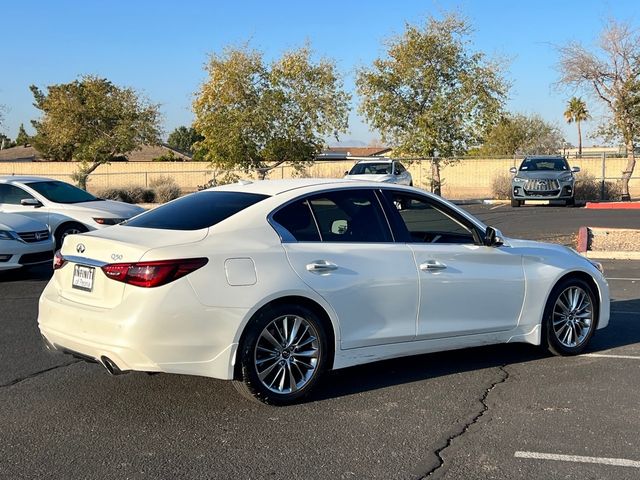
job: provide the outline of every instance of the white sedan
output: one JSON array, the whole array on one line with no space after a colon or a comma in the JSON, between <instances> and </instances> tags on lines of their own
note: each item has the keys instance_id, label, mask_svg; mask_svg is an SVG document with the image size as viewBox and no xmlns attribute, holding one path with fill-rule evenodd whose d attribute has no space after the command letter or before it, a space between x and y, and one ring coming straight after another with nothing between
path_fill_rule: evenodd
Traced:
<instances>
[{"instance_id":1,"label":"white sedan","mask_svg":"<svg viewBox=\"0 0 640 480\"><path fill-rule=\"evenodd\" d=\"M48 228L45 224L21 215L0 213L0 271L20 268L24 266L28 266L51 262L55 245Z\"/></svg>"},{"instance_id":2,"label":"white sedan","mask_svg":"<svg viewBox=\"0 0 640 480\"><path fill-rule=\"evenodd\" d=\"M100 199L83 190L64 182L47 178L26 176L0 176L0 212L22 214L43 222L49 226L59 249L66 235L98 229L119 223L144 211L141 207L122 202Z\"/></svg>"},{"instance_id":3,"label":"white sedan","mask_svg":"<svg viewBox=\"0 0 640 480\"><path fill-rule=\"evenodd\" d=\"M371 158L367 157L358 161L348 172L345 172L344 178L348 179L364 181L371 181L404 185L413 186L412 175L398 160L376 157Z\"/></svg>"},{"instance_id":4,"label":"white sedan","mask_svg":"<svg viewBox=\"0 0 640 480\"><path fill-rule=\"evenodd\" d=\"M232 380L241 392L270 404L290 404L310 392L324 371L395 357L498 343L521 342L547 346L555 354L579 354L596 330L607 326L609 319L609 287L598 266L563 246L507 238L445 200L412 187L340 180L297 179L227 185L191 194L109 229L70 236L54 259L54 273L39 302L39 327L48 347L101 363L112 375L131 370L188 374Z\"/></svg>"}]
</instances>

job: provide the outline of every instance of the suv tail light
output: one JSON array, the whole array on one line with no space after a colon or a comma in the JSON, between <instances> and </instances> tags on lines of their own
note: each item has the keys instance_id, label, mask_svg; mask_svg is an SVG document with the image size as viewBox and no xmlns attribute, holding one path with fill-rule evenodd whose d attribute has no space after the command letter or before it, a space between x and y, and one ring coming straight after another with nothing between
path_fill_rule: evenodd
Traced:
<instances>
[{"instance_id":1,"label":"suv tail light","mask_svg":"<svg viewBox=\"0 0 640 480\"><path fill-rule=\"evenodd\" d=\"M102 270L108 278L128 284L146 288L150 288L164 285L180 278L202 267L208 263L208 258L194 258L190 259L183 259L128 263L122 263L108 264L101 267Z\"/></svg>"}]
</instances>

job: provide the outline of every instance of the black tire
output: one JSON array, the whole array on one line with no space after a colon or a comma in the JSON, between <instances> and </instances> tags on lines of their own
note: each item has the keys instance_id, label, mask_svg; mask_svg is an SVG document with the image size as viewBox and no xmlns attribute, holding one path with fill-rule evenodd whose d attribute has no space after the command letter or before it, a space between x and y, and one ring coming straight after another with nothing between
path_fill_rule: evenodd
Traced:
<instances>
[{"instance_id":1,"label":"black tire","mask_svg":"<svg viewBox=\"0 0 640 480\"><path fill-rule=\"evenodd\" d=\"M543 322L543 343L552 354L560 356L567 356L580 354L586 347L596 329L599 309L598 299L590 285L582 279L576 278L568 278L559 282L552 291L545 307ZM574 308L570 304L571 314L567 312L566 319L563 319L564 309L558 302L569 303L570 297L564 296L570 289L573 291L582 292L590 303L581 308L582 302ZM575 345L570 345L566 337L567 329L573 329L575 339ZM587 327L583 324L586 319L581 317L590 311L590 316Z\"/></svg>"},{"instance_id":2,"label":"black tire","mask_svg":"<svg viewBox=\"0 0 640 480\"><path fill-rule=\"evenodd\" d=\"M56 249L61 249L64 239L67 235L87 232L88 230L85 226L77 222L69 222L61 225L55 230L54 236L56 244Z\"/></svg>"},{"instance_id":3,"label":"black tire","mask_svg":"<svg viewBox=\"0 0 640 480\"><path fill-rule=\"evenodd\" d=\"M327 341L328 337L324 324L315 312L303 306L291 304L285 304L266 309L257 315L250 323L237 355L240 368L240 378L233 381L235 388L245 397L253 401L279 406L292 404L302 399L316 386L326 367L330 350ZM292 333L295 329L292 324L289 334L282 336L281 331L287 331L286 325L301 320L297 333L304 332L298 337ZM277 346L268 339L269 335L283 344ZM258 362L265 367L260 373ZM288 345L283 342L284 336L289 340ZM304 351L297 349L296 344L300 344ZM308 354L316 351L316 358ZM273 349L272 353L265 353L269 349ZM287 387L283 388L283 383L288 383Z\"/></svg>"},{"instance_id":4,"label":"black tire","mask_svg":"<svg viewBox=\"0 0 640 480\"><path fill-rule=\"evenodd\" d=\"M572 198L568 199L565 201L565 205L568 207L572 207L575 206L575 200L572 196Z\"/></svg>"},{"instance_id":5,"label":"black tire","mask_svg":"<svg viewBox=\"0 0 640 480\"><path fill-rule=\"evenodd\" d=\"M516 199L511 198L511 207L520 207L521 205L521 201Z\"/></svg>"}]
</instances>

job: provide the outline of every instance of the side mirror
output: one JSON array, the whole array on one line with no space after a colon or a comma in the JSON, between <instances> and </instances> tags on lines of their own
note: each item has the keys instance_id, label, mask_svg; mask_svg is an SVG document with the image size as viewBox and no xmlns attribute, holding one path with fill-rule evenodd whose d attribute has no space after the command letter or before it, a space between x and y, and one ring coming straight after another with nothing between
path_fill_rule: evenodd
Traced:
<instances>
[{"instance_id":1,"label":"side mirror","mask_svg":"<svg viewBox=\"0 0 640 480\"><path fill-rule=\"evenodd\" d=\"M517 173L517 169L516 167L512 167L509 169L510 173L515 174Z\"/></svg>"},{"instance_id":2,"label":"side mirror","mask_svg":"<svg viewBox=\"0 0 640 480\"><path fill-rule=\"evenodd\" d=\"M489 226L485 231L484 244L486 246L495 247L503 245L502 234L499 230L493 227Z\"/></svg>"},{"instance_id":3,"label":"side mirror","mask_svg":"<svg viewBox=\"0 0 640 480\"><path fill-rule=\"evenodd\" d=\"M575 166L571 168L571 171L574 173L576 173L580 172L580 167L576 166Z\"/></svg>"},{"instance_id":4,"label":"side mirror","mask_svg":"<svg viewBox=\"0 0 640 480\"><path fill-rule=\"evenodd\" d=\"M43 206L41 202L34 198L25 198L20 200L21 205L26 206L31 206L35 208L38 208Z\"/></svg>"}]
</instances>

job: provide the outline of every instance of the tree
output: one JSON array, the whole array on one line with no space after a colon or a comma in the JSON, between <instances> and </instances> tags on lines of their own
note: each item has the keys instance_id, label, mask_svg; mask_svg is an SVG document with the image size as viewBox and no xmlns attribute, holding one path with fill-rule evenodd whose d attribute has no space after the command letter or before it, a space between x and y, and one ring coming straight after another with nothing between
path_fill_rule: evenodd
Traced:
<instances>
[{"instance_id":1,"label":"tree","mask_svg":"<svg viewBox=\"0 0 640 480\"><path fill-rule=\"evenodd\" d=\"M564 142L560 129L556 126L545 121L538 115L511 114L503 116L499 122L489 131L479 153L485 155L508 155L506 156L541 154L555 154L562 149Z\"/></svg>"},{"instance_id":2,"label":"tree","mask_svg":"<svg viewBox=\"0 0 640 480\"><path fill-rule=\"evenodd\" d=\"M567 108L564 113L565 119L569 124L575 122L577 126L578 134L578 155L582 155L582 143L581 122L591 118L584 101L578 97L572 97L567 104Z\"/></svg>"},{"instance_id":3,"label":"tree","mask_svg":"<svg viewBox=\"0 0 640 480\"><path fill-rule=\"evenodd\" d=\"M41 119L32 122L36 132L32 140L33 145L47 158L62 161L80 161L80 166L74 177L80 187L85 189L88 176L99 166L136 149L145 144L154 144L159 142L160 131L158 106L150 103L140 97L133 89L118 87L106 79L93 76L85 76L70 83L48 86L46 94L34 85L30 87L35 99L34 105L42 112Z\"/></svg>"},{"instance_id":4,"label":"tree","mask_svg":"<svg viewBox=\"0 0 640 480\"><path fill-rule=\"evenodd\" d=\"M27 134L23 124L20 124L18 135L17 135L15 143L17 145L25 146L31 143L31 139L29 135Z\"/></svg>"},{"instance_id":5,"label":"tree","mask_svg":"<svg viewBox=\"0 0 640 480\"><path fill-rule=\"evenodd\" d=\"M173 131L168 137L167 144L171 147L181 152L190 154L194 153L193 147L195 143L205 139L200 135L199 135L193 127L180 126Z\"/></svg>"},{"instance_id":6,"label":"tree","mask_svg":"<svg viewBox=\"0 0 640 480\"><path fill-rule=\"evenodd\" d=\"M3 149L10 148L16 145L16 143L12 141L9 137L4 134L0 133L0 149Z\"/></svg>"},{"instance_id":7,"label":"tree","mask_svg":"<svg viewBox=\"0 0 640 480\"><path fill-rule=\"evenodd\" d=\"M193 106L196 118L194 123L195 131L204 138L193 147L202 152L205 159L220 169L239 169L246 172L257 171L264 177L269 169L286 162L297 168L302 168L323 150L327 136L336 136L347 129L349 95L342 90L342 82L337 73L334 63L328 60L312 61L309 46L288 52L270 64L265 64L262 52L242 48L225 48L222 54L212 54L207 66L208 78L197 93Z\"/></svg>"},{"instance_id":8,"label":"tree","mask_svg":"<svg viewBox=\"0 0 640 480\"><path fill-rule=\"evenodd\" d=\"M359 70L357 78L357 89L362 98L360 110L370 124L381 133L383 141L405 155L423 157L436 157L432 163L432 191L441 194L440 164L455 162L455 157L465 153L469 147L480 143L487 132L499 119L508 88L501 75L501 68L497 63L486 60L484 54L470 51L469 42L470 28L465 21L453 13L440 20L430 17L424 26L406 25L404 33L388 42L387 56L374 60L372 67Z\"/></svg>"},{"instance_id":9,"label":"tree","mask_svg":"<svg viewBox=\"0 0 640 480\"><path fill-rule=\"evenodd\" d=\"M560 84L570 88L581 90L604 103L610 114L611 125L617 135L625 144L628 158L626 167L622 174L622 199L630 199L629 190L629 182L635 167L635 150L640 132L640 33L625 23L618 23L612 20L606 25L601 33L598 45L591 51L579 43L573 42L558 48L559 58Z\"/></svg>"}]
</instances>

